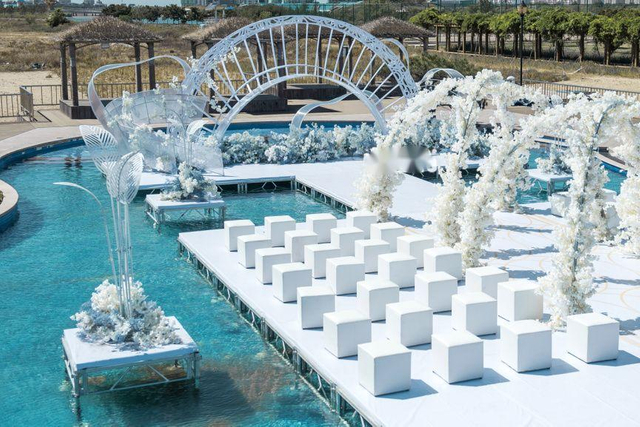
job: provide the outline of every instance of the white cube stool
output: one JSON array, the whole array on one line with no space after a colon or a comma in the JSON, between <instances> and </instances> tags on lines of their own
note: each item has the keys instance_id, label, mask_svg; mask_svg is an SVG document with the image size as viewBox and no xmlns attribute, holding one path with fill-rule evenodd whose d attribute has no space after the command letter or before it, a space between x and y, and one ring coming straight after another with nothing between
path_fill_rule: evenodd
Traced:
<instances>
[{"instance_id":1,"label":"white cube stool","mask_svg":"<svg viewBox=\"0 0 640 427\"><path fill-rule=\"evenodd\" d=\"M322 286L298 287L297 294L298 319L302 329L319 328L323 327L323 314L328 313L335 312L335 296L333 292L329 287Z\"/></svg>"},{"instance_id":2,"label":"white cube stool","mask_svg":"<svg viewBox=\"0 0 640 427\"><path fill-rule=\"evenodd\" d=\"M310 214L306 215L306 222L310 231L315 232L318 236L318 243L327 243L331 241L330 230L337 227L337 220L335 216L327 213L322 214Z\"/></svg>"},{"instance_id":3,"label":"white cube stool","mask_svg":"<svg viewBox=\"0 0 640 427\"><path fill-rule=\"evenodd\" d=\"M466 280L466 287L469 292L483 292L489 295L493 298L498 298L497 292L498 284L509 280L509 275L506 271L496 267L490 266L485 266L487 267L469 268L465 271Z\"/></svg>"},{"instance_id":4,"label":"white cube stool","mask_svg":"<svg viewBox=\"0 0 640 427\"><path fill-rule=\"evenodd\" d=\"M432 356L433 372L445 380L448 384L482 378L484 369L483 345L483 341L472 333L465 331L459 331L445 334L432 334Z\"/></svg>"},{"instance_id":5,"label":"white cube stool","mask_svg":"<svg viewBox=\"0 0 640 427\"><path fill-rule=\"evenodd\" d=\"M407 348L400 344L386 341L380 341L358 345L358 369L359 383L368 391L375 396L405 391L409 390L411 386L411 353Z\"/></svg>"},{"instance_id":6,"label":"white cube stool","mask_svg":"<svg viewBox=\"0 0 640 427\"><path fill-rule=\"evenodd\" d=\"M603 194L604 198L604 201L608 203L612 203L616 201L617 194L614 190L606 189L602 189Z\"/></svg>"},{"instance_id":7,"label":"white cube stool","mask_svg":"<svg viewBox=\"0 0 640 427\"><path fill-rule=\"evenodd\" d=\"M328 259L326 265L326 273L327 283L334 291L336 295L355 294L357 290L357 283L365 279L365 265L354 257L350 256L348 257L341 257Z\"/></svg>"},{"instance_id":8,"label":"white cube stool","mask_svg":"<svg viewBox=\"0 0 640 427\"><path fill-rule=\"evenodd\" d=\"M404 227L399 224L395 222L384 222L386 223L372 224L370 228L370 235L371 239L378 239L387 241L390 244L391 252L395 252L397 249L397 238L403 236L405 233Z\"/></svg>"},{"instance_id":9,"label":"white cube stool","mask_svg":"<svg viewBox=\"0 0 640 427\"><path fill-rule=\"evenodd\" d=\"M415 258L409 255L398 253L381 254L378 258L378 274L379 278L390 281L396 284L401 288L412 287L414 286L414 279L417 268L417 262Z\"/></svg>"},{"instance_id":10,"label":"white cube stool","mask_svg":"<svg viewBox=\"0 0 640 427\"><path fill-rule=\"evenodd\" d=\"M280 264L273 266L273 296L283 302L287 302L296 301L298 288L312 286L312 273L310 268L304 264L299 262Z\"/></svg>"},{"instance_id":11,"label":"white cube stool","mask_svg":"<svg viewBox=\"0 0 640 427\"><path fill-rule=\"evenodd\" d=\"M377 223L377 216L371 212L367 211L360 211L351 211L346 213L347 226L354 227L358 228L364 232L364 238L368 239L370 236L370 229L371 225Z\"/></svg>"},{"instance_id":12,"label":"white cube stool","mask_svg":"<svg viewBox=\"0 0 640 427\"><path fill-rule=\"evenodd\" d=\"M619 346L619 322L604 315L597 313L584 313L586 314L573 315L567 317L567 330L568 342L567 346L568 352L588 363L617 359Z\"/></svg>"},{"instance_id":13,"label":"white cube stool","mask_svg":"<svg viewBox=\"0 0 640 427\"><path fill-rule=\"evenodd\" d=\"M608 229L613 231L617 230L620 224L620 219L616 209L616 202L606 202L604 208L604 212Z\"/></svg>"},{"instance_id":14,"label":"white cube stool","mask_svg":"<svg viewBox=\"0 0 640 427\"><path fill-rule=\"evenodd\" d=\"M361 281L357 283L357 306L358 310L373 321L384 320L386 316L386 304L397 303L399 300L399 288L396 284L386 280L376 279L371 280Z\"/></svg>"},{"instance_id":15,"label":"white cube stool","mask_svg":"<svg viewBox=\"0 0 640 427\"><path fill-rule=\"evenodd\" d=\"M233 220L231 221L224 221L224 225L225 245L229 251L237 251L237 238L244 235L248 235L255 234L255 226L253 222L249 220Z\"/></svg>"},{"instance_id":16,"label":"white cube stool","mask_svg":"<svg viewBox=\"0 0 640 427\"><path fill-rule=\"evenodd\" d=\"M378 271L378 256L384 254L391 252L390 244L384 240L376 239L369 240L359 240L355 242L355 257L361 262L365 263L365 273L373 273Z\"/></svg>"},{"instance_id":17,"label":"white cube stool","mask_svg":"<svg viewBox=\"0 0 640 427\"><path fill-rule=\"evenodd\" d=\"M266 236L272 240L272 247L282 247L285 245L284 232L296 229L296 224L294 219L287 215L281 216L269 216L264 218Z\"/></svg>"},{"instance_id":18,"label":"white cube stool","mask_svg":"<svg viewBox=\"0 0 640 427\"><path fill-rule=\"evenodd\" d=\"M512 280L514 281L503 282L498 285L498 315L508 321L515 321L529 319L542 319L543 313L543 296L537 293L539 286L536 282L527 280Z\"/></svg>"},{"instance_id":19,"label":"white cube stool","mask_svg":"<svg viewBox=\"0 0 640 427\"><path fill-rule=\"evenodd\" d=\"M323 316L323 336L325 348L338 358L347 357L357 355L357 348L359 344L367 343L371 341L371 320L361 313L355 310L345 310L331 313L325 313Z\"/></svg>"},{"instance_id":20,"label":"white cube stool","mask_svg":"<svg viewBox=\"0 0 640 427\"><path fill-rule=\"evenodd\" d=\"M271 240L263 234L254 234L252 235L246 235L238 237L237 241L238 243L238 252L240 260L240 264L247 268L255 268L255 250L271 247Z\"/></svg>"},{"instance_id":21,"label":"white cube stool","mask_svg":"<svg viewBox=\"0 0 640 427\"><path fill-rule=\"evenodd\" d=\"M304 246L312 244L317 244L318 239L317 234L307 230L293 230L285 232L285 247L292 255L292 262L304 262Z\"/></svg>"},{"instance_id":22,"label":"white cube stool","mask_svg":"<svg viewBox=\"0 0 640 427\"><path fill-rule=\"evenodd\" d=\"M457 294L458 290L458 282L456 278L447 273L443 272L430 273L424 272L418 272L415 277L415 300L428 306L435 312L440 312L451 311L451 300L452 296Z\"/></svg>"},{"instance_id":23,"label":"white cube stool","mask_svg":"<svg viewBox=\"0 0 640 427\"><path fill-rule=\"evenodd\" d=\"M434 239L431 237L419 235L408 235L404 236L398 237L397 242L397 252L414 257L417 261L417 267L421 269L424 265L424 251L434 247Z\"/></svg>"},{"instance_id":24,"label":"white cube stool","mask_svg":"<svg viewBox=\"0 0 640 427\"><path fill-rule=\"evenodd\" d=\"M562 217L568 208L570 203L570 199L568 193L569 192L559 192L552 194L549 200L551 208L551 214Z\"/></svg>"},{"instance_id":25,"label":"white cube stool","mask_svg":"<svg viewBox=\"0 0 640 427\"><path fill-rule=\"evenodd\" d=\"M427 306L416 301L404 301L386 305L386 335L389 340L396 342L408 347L418 345L430 343L433 329L433 310Z\"/></svg>"},{"instance_id":26,"label":"white cube stool","mask_svg":"<svg viewBox=\"0 0 640 427\"><path fill-rule=\"evenodd\" d=\"M335 258L340 256L340 249L328 243L324 244L314 244L305 246L304 253L305 253L304 260L305 264L312 268L312 274L314 278L324 278L326 275L326 264L328 259Z\"/></svg>"},{"instance_id":27,"label":"white cube stool","mask_svg":"<svg viewBox=\"0 0 640 427\"><path fill-rule=\"evenodd\" d=\"M549 326L533 320L522 320L506 324L501 327L500 343L501 347L501 360L517 372L524 372L551 368L552 362L552 333Z\"/></svg>"},{"instance_id":28,"label":"white cube stool","mask_svg":"<svg viewBox=\"0 0 640 427\"><path fill-rule=\"evenodd\" d=\"M358 228L354 227L339 227L331 230L331 244L340 248L341 256L353 256L355 253L355 241L364 239L364 232Z\"/></svg>"},{"instance_id":29,"label":"white cube stool","mask_svg":"<svg viewBox=\"0 0 640 427\"><path fill-rule=\"evenodd\" d=\"M441 271L450 274L460 281L463 277L462 272L462 256L461 252L449 247L439 247L435 248L424 250L424 271L433 273Z\"/></svg>"},{"instance_id":30,"label":"white cube stool","mask_svg":"<svg viewBox=\"0 0 640 427\"><path fill-rule=\"evenodd\" d=\"M466 331L479 336L483 335L494 334L498 332L497 321L497 303L495 299L484 293L479 292L475 293L467 293L454 295L452 298L452 328L459 331Z\"/></svg>"},{"instance_id":31,"label":"white cube stool","mask_svg":"<svg viewBox=\"0 0 640 427\"><path fill-rule=\"evenodd\" d=\"M272 283L272 270L274 266L280 264L291 263L291 254L284 248L265 248L256 250L255 256L256 274L259 281L264 284Z\"/></svg>"}]
</instances>

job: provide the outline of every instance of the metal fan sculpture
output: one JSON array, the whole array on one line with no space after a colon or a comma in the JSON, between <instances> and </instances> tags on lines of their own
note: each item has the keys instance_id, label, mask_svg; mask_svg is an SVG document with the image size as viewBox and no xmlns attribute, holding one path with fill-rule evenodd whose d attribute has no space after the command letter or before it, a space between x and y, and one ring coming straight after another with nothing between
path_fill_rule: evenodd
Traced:
<instances>
[{"instance_id":1,"label":"metal fan sculpture","mask_svg":"<svg viewBox=\"0 0 640 427\"><path fill-rule=\"evenodd\" d=\"M135 197L138 191L143 168L143 156L139 153L128 153L121 156L119 146L112 134L102 128L91 126L80 126L83 138L96 166L106 177L107 188L110 198L115 238L115 247L116 257L114 261L112 246L104 210L98 198L89 190L76 184L67 182L59 182L54 184L78 188L90 194L101 208L110 260L115 283L118 289L119 302L121 313L126 318L131 317L131 286L133 282L132 250L130 228L129 205Z\"/></svg>"}]
</instances>

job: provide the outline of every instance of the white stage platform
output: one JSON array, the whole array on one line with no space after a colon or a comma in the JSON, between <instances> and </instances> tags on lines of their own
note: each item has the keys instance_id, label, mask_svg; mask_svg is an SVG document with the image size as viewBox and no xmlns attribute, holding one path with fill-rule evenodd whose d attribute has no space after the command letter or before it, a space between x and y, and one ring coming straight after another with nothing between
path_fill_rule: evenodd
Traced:
<instances>
[{"instance_id":1,"label":"white stage platform","mask_svg":"<svg viewBox=\"0 0 640 427\"><path fill-rule=\"evenodd\" d=\"M146 213L154 222L154 224L158 226L166 221L166 216L168 212L182 212L181 217L192 211L201 213L203 217L211 218L215 213L222 222L225 218L226 204L222 198L218 198L210 200L204 200L200 201L194 200L162 200L162 194L149 194L145 197L146 209Z\"/></svg>"},{"instance_id":2,"label":"white stage platform","mask_svg":"<svg viewBox=\"0 0 640 427\"><path fill-rule=\"evenodd\" d=\"M562 184L563 188L566 187L567 182L572 179L572 175L568 174L552 174L546 173L538 169L528 169L527 172L530 178L536 181L536 182L540 188L547 191L548 195L551 195L556 189L556 184L558 183ZM542 187L543 182L546 186L546 188Z\"/></svg>"},{"instance_id":3,"label":"white stage platform","mask_svg":"<svg viewBox=\"0 0 640 427\"><path fill-rule=\"evenodd\" d=\"M62 340L67 372L72 383L73 394L77 397L81 395L109 391L121 390L178 381L195 379L196 387L199 376L199 363L200 357L197 345L175 317L169 316L169 320L176 329L176 333L181 340L182 344L175 344L144 350L118 350L114 345L90 343L82 340L79 335L80 330L76 328L64 330ZM168 378L163 376L154 382L147 381L142 384L127 385L123 386L119 384L119 379L110 389L95 391L91 391L89 378L92 374L101 373L112 370L119 370L137 367L146 367L179 360L185 360L185 376ZM150 368L154 371L160 375L155 369Z\"/></svg>"},{"instance_id":4,"label":"white stage platform","mask_svg":"<svg viewBox=\"0 0 640 427\"><path fill-rule=\"evenodd\" d=\"M238 254L228 252L224 246L223 229L179 234L179 242L211 272L234 292L308 363L336 387L336 391L372 423L385 426L536 425L599 425L631 426L640 424L640 395L636 392L640 381L640 338L633 332L639 328L640 298L640 268L635 260L627 259L613 248L601 246L597 248L596 275L601 285L599 292L591 301L595 311L604 312L621 321L620 354L618 360L589 365L566 353L566 337L564 333L553 333L553 369L519 374L499 360L499 336L484 337L485 370L483 379L452 385L448 384L432 372L430 344L412 348L412 387L410 391L375 398L358 384L357 358L337 359L323 347L322 330L302 330L298 324L296 303L282 303L273 296L272 287L259 283L253 270L243 268L238 262ZM549 268L553 253L550 229L559 219L551 217L541 206L530 206L530 215L496 214L499 230L488 254L488 264L507 268L513 278L535 278ZM434 334L452 330L450 313L434 315ZM356 295L337 296L335 310L356 309ZM385 322L373 322L371 338L375 341L385 340ZM410 288L401 290L400 301L412 300L414 291ZM425 192L413 192L414 197L424 206ZM325 284L325 279L313 279L314 286ZM350 182L350 177L340 177L342 183ZM402 202L395 208L414 206ZM375 278L375 274L367 274L367 279ZM467 291L463 285L459 291ZM407 229L410 234L417 230Z\"/></svg>"}]
</instances>

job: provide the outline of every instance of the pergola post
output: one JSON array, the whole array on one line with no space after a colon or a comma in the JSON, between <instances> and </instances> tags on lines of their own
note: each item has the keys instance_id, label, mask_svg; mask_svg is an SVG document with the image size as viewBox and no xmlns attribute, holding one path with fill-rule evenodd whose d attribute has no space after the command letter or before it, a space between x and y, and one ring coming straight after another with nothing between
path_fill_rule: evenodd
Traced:
<instances>
[{"instance_id":1,"label":"pergola post","mask_svg":"<svg viewBox=\"0 0 640 427\"><path fill-rule=\"evenodd\" d=\"M67 66L66 43L60 43L60 58L61 76L61 80L62 100L68 100L69 96L68 91L68 75Z\"/></svg>"},{"instance_id":2,"label":"pergola post","mask_svg":"<svg viewBox=\"0 0 640 427\"><path fill-rule=\"evenodd\" d=\"M72 96L72 106L79 106L78 85L77 70L76 51L76 47L75 43L70 43L69 46L70 66L71 74Z\"/></svg>"},{"instance_id":3,"label":"pergola post","mask_svg":"<svg viewBox=\"0 0 640 427\"><path fill-rule=\"evenodd\" d=\"M277 63L275 64L277 72L277 76L280 77L287 74L287 72L281 73L281 69L279 67L284 64L283 51L283 47L278 43L276 43L276 47ZM286 82L278 83L277 88L278 97L285 98Z\"/></svg>"},{"instance_id":4,"label":"pergola post","mask_svg":"<svg viewBox=\"0 0 640 427\"><path fill-rule=\"evenodd\" d=\"M151 42L147 44L148 52L148 56L150 60L148 63L149 80L150 90L156 89L155 61L151 59L155 56L154 48L154 44L155 43Z\"/></svg>"},{"instance_id":5,"label":"pergola post","mask_svg":"<svg viewBox=\"0 0 640 427\"><path fill-rule=\"evenodd\" d=\"M348 57L348 65L349 75L351 75L353 71L353 58L352 54L351 49L350 49ZM353 38L349 37L349 44L350 46L353 45Z\"/></svg>"},{"instance_id":6,"label":"pergola post","mask_svg":"<svg viewBox=\"0 0 640 427\"><path fill-rule=\"evenodd\" d=\"M191 54L194 59L198 58L197 57L197 45L195 41L191 41L190 43L191 47Z\"/></svg>"},{"instance_id":7,"label":"pergola post","mask_svg":"<svg viewBox=\"0 0 640 427\"><path fill-rule=\"evenodd\" d=\"M209 96L210 100L214 99L215 95L215 93L213 89L211 88L209 88ZM213 42L209 41L205 42L208 50L211 49L213 45ZM215 81L215 75L213 69L210 72L210 76L212 81ZM223 89L221 88L220 88L221 90Z\"/></svg>"},{"instance_id":8,"label":"pergola post","mask_svg":"<svg viewBox=\"0 0 640 427\"><path fill-rule=\"evenodd\" d=\"M399 56L402 62L404 62L405 61L404 54L403 50L401 49L400 48ZM398 37L398 40L404 48L403 37Z\"/></svg>"},{"instance_id":9,"label":"pergola post","mask_svg":"<svg viewBox=\"0 0 640 427\"><path fill-rule=\"evenodd\" d=\"M429 37L427 36L423 38L423 52L427 53L426 52L428 51Z\"/></svg>"},{"instance_id":10,"label":"pergola post","mask_svg":"<svg viewBox=\"0 0 640 427\"><path fill-rule=\"evenodd\" d=\"M137 41L134 45L134 52L136 65L135 66L136 92L140 92L143 90L142 77L142 67L140 63L141 57L140 45Z\"/></svg>"},{"instance_id":11,"label":"pergola post","mask_svg":"<svg viewBox=\"0 0 640 427\"><path fill-rule=\"evenodd\" d=\"M322 36L319 36L318 51L318 59L317 64L318 62L318 67L320 67L322 63L322 56L323 58L322 49ZM321 83L320 71L319 69L315 71L317 72L316 83Z\"/></svg>"}]
</instances>

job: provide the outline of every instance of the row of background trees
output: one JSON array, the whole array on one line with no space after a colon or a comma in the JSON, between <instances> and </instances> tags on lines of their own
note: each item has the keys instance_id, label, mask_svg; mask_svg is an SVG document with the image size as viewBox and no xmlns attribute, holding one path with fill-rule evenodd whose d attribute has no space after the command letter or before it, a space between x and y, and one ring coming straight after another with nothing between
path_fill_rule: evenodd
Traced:
<instances>
[{"instance_id":1,"label":"row of background trees","mask_svg":"<svg viewBox=\"0 0 640 427\"><path fill-rule=\"evenodd\" d=\"M640 66L640 9L603 9L599 14L571 11L564 8L551 7L547 8L529 10L525 16L524 23L525 36L532 38L531 48L528 54L535 59L543 58L543 40L553 45L554 60L560 61L567 58L585 60L587 55L587 41L593 41L597 47L603 47L602 62L609 66L613 52L626 44L630 45L630 62L632 66ZM521 19L516 10L503 13L458 11L454 12L440 12L433 8L422 10L411 18L411 22L431 30L443 31L445 39L445 50L452 51L452 34L457 33L459 43L456 49L471 53L505 55L516 55L520 32ZM565 53L565 44L571 36L577 40L577 55L569 56ZM514 43L509 51L505 45L508 38Z\"/></svg>"}]
</instances>

